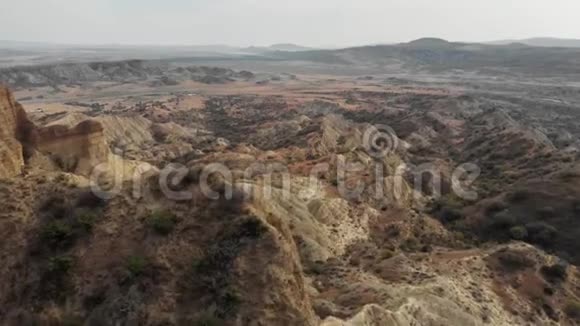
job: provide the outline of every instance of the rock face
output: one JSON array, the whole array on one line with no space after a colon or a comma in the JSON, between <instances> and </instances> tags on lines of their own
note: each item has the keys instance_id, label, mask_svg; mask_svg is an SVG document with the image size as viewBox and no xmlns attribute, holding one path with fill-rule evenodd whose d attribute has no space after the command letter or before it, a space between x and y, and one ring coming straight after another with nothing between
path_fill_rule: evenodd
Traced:
<instances>
[{"instance_id":1,"label":"rock face","mask_svg":"<svg viewBox=\"0 0 580 326\"><path fill-rule=\"evenodd\" d=\"M50 156L64 171L71 172L82 175L90 175L92 168L101 163L107 163L109 156L109 150L105 139L103 127L99 122L91 120L85 120L74 127L69 129L65 126L56 125L40 129L38 129L33 138L33 142L38 150L43 153Z\"/></svg>"},{"instance_id":2,"label":"rock face","mask_svg":"<svg viewBox=\"0 0 580 326\"><path fill-rule=\"evenodd\" d=\"M0 178L8 178L21 174L25 163L25 153L37 150L53 159L62 170L82 175L89 175L92 168L98 164L108 162L109 152L101 122L86 120L71 128L60 125L51 126L44 128L36 128L28 119L21 105L15 101L12 94L7 88L0 86Z\"/></svg>"},{"instance_id":3,"label":"rock face","mask_svg":"<svg viewBox=\"0 0 580 326\"><path fill-rule=\"evenodd\" d=\"M11 93L7 88L0 86L0 178L5 178L20 174L24 165L24 160L22 140L26 137L31 128L31 124L21 106L14 99Z\"/></svg>"}]
</instances>

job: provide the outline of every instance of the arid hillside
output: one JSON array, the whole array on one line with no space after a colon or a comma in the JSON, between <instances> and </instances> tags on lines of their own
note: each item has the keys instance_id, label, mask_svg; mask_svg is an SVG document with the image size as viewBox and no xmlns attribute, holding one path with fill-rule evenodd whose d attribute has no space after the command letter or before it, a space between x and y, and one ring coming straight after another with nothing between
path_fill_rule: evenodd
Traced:
<instances>
[{"instance_id":1,"label":"arid hillside","mask_svg":"<svg viewBox=\"0 0 580 326\"><path fill-rule=\"evenodd\" d=\"M0 69L0 82L16 88L51 86L55 87L62 86L80 85L91 82L121 82L126 83L142 81L147 81L153 86L174 85L186 80L190 80L210 84L217 84L231 82L235 80L251 80L255 76L250 72L246 71L236 72L230 69L206 67L184 67L174 68L165 63L155 61L127 60L127 61L83 63L52 64L41 66L25 66L4 68Z\"/></svg>"},{"instance_id":2,"label":"arid hillside","mask_svg":"<svg viewBox=\"0 0 580 326\"><path fill-rule=\"evenodd\" d=\"M580 145L579 87L541 78L529 83L517 78L503 80L477 76L462 81L440 75L416 77L384 75L343 76L276 74L214 68L161 67L147 62L60 65L1 70L0 78L15 87L15 94L0 88L0 222L0 325L256 325L376 326L447 325L577 325L580 321L580 279L577 241L580 187L578 156ZM444 65L446 60L422 49L426 46L456 55L475 50L437 40L424 40L396 47L396 51Z\"/></svg>"}]
</instances>

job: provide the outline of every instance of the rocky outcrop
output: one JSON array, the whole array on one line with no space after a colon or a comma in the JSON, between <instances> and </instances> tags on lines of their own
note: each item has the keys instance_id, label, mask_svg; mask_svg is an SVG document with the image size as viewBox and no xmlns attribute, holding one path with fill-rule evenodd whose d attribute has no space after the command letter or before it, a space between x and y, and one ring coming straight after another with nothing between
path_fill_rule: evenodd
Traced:
<instances>
[{"instance_id":1,"label":"rocky outcrop","mask_svg":"<svg viewBox=\"0 0 580 326\"><path fill-rule=\"evenodd\" d=\"M15 101L13 95L7 88L0 86L0 178L9 178L22 173L24 167L27 154L37 151L52 158L62 170L82 175L89 175L92 168L98 164L107 162L110 154L105 137L102 124L96 121L89 120L83 121L71 128L61 125L56 125L43 128L37 128L29 121L21 105Z\"/></svg>"},{"instance_id":2,"label":"rocky outcrop","mask_svg":"<svg viewBox=\"0 0 580 326\"><path fill-rule=\"evenodd\" d=\"M31 128L31 123L27 118L25 113L21 106L14 99L11 92L6 88L0 85L0 178L5 178L14 176L20 174L24 165L24 157L22 141L26 138Z\"/></svg>"},{"instance_id":3,"label":"rocky outcrop","mask_svg":"<svg viewBox=\"0 0 580 326\"><path fill-rule=\"evenodd\" d=\"M59 167L65 171L83 175L89 175L93 167L99 164L108 162L109 156L109 150L105 139L103 126L99 122L91 120L86 120L71 128L57 125L44 128L37 130L32 140L36 148L41 152L51 157L57 163Z\"/></svg>"}]
</instances>

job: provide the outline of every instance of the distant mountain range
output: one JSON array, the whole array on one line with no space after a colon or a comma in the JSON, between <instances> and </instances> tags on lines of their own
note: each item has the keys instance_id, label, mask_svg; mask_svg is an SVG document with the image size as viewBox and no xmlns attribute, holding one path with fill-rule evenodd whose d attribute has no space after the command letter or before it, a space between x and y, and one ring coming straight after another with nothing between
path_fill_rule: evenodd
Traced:
<instances>
[{"instance_id":1,"label":"distant mountain range","mask_svg":"<svg viewBox=\"0 0 580 326\"><path fill-rule=\"evenodd\" d=\"M294 44L288 43L282 43L280 44L275 44L268 47L249 47L244 49L244 50L252 52L261 52L278 51L282 51L295 52L304 51L315 50L315 48L306 47Z\"/></svg>"},{"instance_id":2,"label":"distant mountain range","mask_svg":"<svg viewBox=\"0 0 580 326\"><path fill-rule=\"evenodd\" d=\"M212 45L132 45L110 44L84 45L47 43L41 42L28 42L0 40L0 67L8 67L18 65L25 65L48 64L56 62L83 62L114 61L130 59L142 59L146 60L157 59L184 58L233 58L245 56L266 56L278 52L291 52L310 51L315 49L293 44L286 43L260 47L255 46L247 47L238 47L218 44Z\"/></svg>"},{"instance_id":3,"label":"distant mountain range","mask_svg":"<svg viewBox=\"0 0 580 326\"><path fill-rule=\"evenodd\" d=\"M580 48L580 39L570 39L558 38L542 37L533 38L516 40L503 40L491 42L487 44L503 45L512 44L512 43L523 44L530 46L541 47L561 47L576 48Z\"/></svg>"},{"instance_id":4,"label":"distant mountain range","mask_svg":"<svg viewBox=\"0 0 580 326\"><path fill-rule=\"evenodd\" d=\"M496 74L526 74L548 76L580 75L580 40L545 38L538 38L523 40L509 40L486 43L451 42L437 38L424 38L405 43L386 45L372 45L339 49L315 49L293 44L279 44L263 47L235 47L223 45L191 46L127 46L123 45L79 46L48 45L40 43L0 42L0 67L11 67L19 65L32 65L71 62L86 62L117 61L131 59L180 61L181 62L202 62L209 65L242 60L246 63L254 63L258 64L266 62L299 67L325 67L329 69L362 69L374 73L400 71L455 72L467 71Z\"/></svg>"},{"instance_id":5,"label":"distant mountain range","mask_svg":"<svg viewBox=\"0 0 580 326\"><path fill-rule=\"evenodd\" d=\"M28 42L5 40L0 40L0 48L37 49L89 49L135 49L166 49L188 51L192 51L222 53L231 53L248 52L253 53L275 51L287 51L292 52L313 50L316 48L307 47L290 43L283 43L266 46L261 46L239 47L219 44L207 45L136 45L110 44L98 44L92 45L72 44L68 44L41 42Z\"/></svg>"},{"instance_id":6,"label":"distant mountain range","mask_svg":"<svg viewBox=\"0 0 580 326\"><path fill-rule=\"evenodd\" d=\"M334 50L321 50L294 52L275 52L269 55L283 61L291 61L314 62L318 64L328 64L338 66L366 67L375 71L391 71L396 68L411 71L425 71L438 72L461 71L486 72L494 74L513 73L551 76L580 75L580 47L557 47L529 46L520 42L509 42L505 44L494 44L451 42L436 38L423 38L411 42L391 45L364 46Z\"/></svg>"}]
</instances>

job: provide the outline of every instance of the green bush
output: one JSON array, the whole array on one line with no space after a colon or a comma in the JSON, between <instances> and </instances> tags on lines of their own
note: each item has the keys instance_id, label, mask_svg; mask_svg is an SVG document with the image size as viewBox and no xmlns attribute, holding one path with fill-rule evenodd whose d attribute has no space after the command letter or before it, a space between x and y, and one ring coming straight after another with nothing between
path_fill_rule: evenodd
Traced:
<instances>
[{"instance_id":1,"label":"green bush","mask_svg":"<svg viewBox=\"0 0 580 326\"><path fill-rule=\"evenodd\" d=\"M462 212L459 210L447 207L446 207L441 210L440 215L440 219L441 217L442 221L447 223L456 221L461 219L464 217Z\"/></svg>"},{"instance_id":2,"label":"green bush","mask_svg":"<svg viewBox=\"0 0 580 326\"><path fill-rule=\"evenodd\" d=\"M88 232L89 232L93 229L94 225L98 219L96 214L92 213L82 213L76 219L79 226L84 230Z\"/></svg>"},{"instance_id":3,"label":"green bush","mask_svg":"<svg viewBox=\"0 0 580 326\"><path fill-rule=\"evenodd\" d=\"M381 251L381 260L386 260L391 258L395 256L395 252L389 249L385 249Z\"/></svg>"},{"instance_id":4,"label":"green bush","mask_svg":"<svg viewBox=\"0 0 580 326\"><path fill-rule=\"evenodd\" d=\"M56 256L49 258L49 259L41 276L40 288L38 290L38 295L43 298L59 301L64 299L71 290L72 288L72 283L69 274L74 264L73 258L69 256Z\"/></svg>"},{"instance_id":5,"label":"green bush","mask_svg":"<svg viewBox=\"0 0 580 326\"><path fill-rule=\"evenodd\" d=\"M517 218L512 214L508 211L503 211L496 214L492 217L491 218L491 226L494 228L503 229L507 229L512 227L516 225L517 223Z\"/></svg>"},{"instance_id":6,"label":"green bush","mask_svg":"<svg viewBox=\"0 0 580 326\"><path fill-rule=\"evenodd\" d=\"M466 234L460 231L453 231L452 234L454 239L458 241L463 242L466 240Z\"/></svg>"},{"instance_id":7,"label":"green bush","mask_svg":"<svg viewBox=\"0 0 580 326\"><path fill-rule=\"evenodd\" d=\"M454 195L447 195L437 199L433 204L432 211L442 222L448 223L456 221L464 218L462 211L463 207L465 207L465 202L460 198Z\"/></svg>"},{"instance_id":8,"label":"green bush","mask_svg":"<svg viewBox=\"0 0 580 326\"><path fill-rule=\"evenodd\" d=\"M465 205L465 204L464 200L460 198L455 195L445 195L445 196L438 198L436 202L435 203L435 208L438 209L449 208L458 210L462 209Z\"/></svg>"},{"instance_id":9,"label":"green bush","mask_svg":"<svg viewBox=\"0 0 580 326\"><path fill-rule=\"evenodd\" d=\"M243 237L247 237L255 239L258 238L268 230L263 223L259 219L254 217L246 218L239 227L238 232L238 236Z\"/></svg>"},{"instance_id":10,"label":"green bush","mask_svg":"<svg viewBox=\"0 0 580 326\"><path fill-rule=\"evenodd\" d=\"M62 195L53 195L46 200L40 207L40 212L45 213L55 218L60 218L66 215L69 208L65 199Z\"/></svg>"},{"instance_id":11,"label":"green bush","mask_svg":"<svg viewBox=\"0 0 580 326\"><path fill-rule=\"evenodd\" d=\"M144 257L140 256L132 256L127 259L126 266L126 268L132 278L137 278L141 276L145 273L148 263L146 259Z\"/></svg>"},{"instance_id":12,"label":"green bush","mask_svg":"<svg viewBox=\"0 0 580 326\"><path fill-rule=\"evenodd\" d=\"M215 309L215 307L206 310L202 312L194 319L193 324L195 326L219 326L223 324L223 322L220 318L216 316Z\"/></svg>"},{"instance_id":13,"label":"green bush","mask_svg":"<svg viewBox=\"0 0 580 326\"><path fill-rule=\"evenodd\" d=\"M72 314L65 314L67 315L63 316L61 322L60 320L60 325L63 326L80 326L85 325L85 324L82 317Z\"/></svg>"},{"instance_id":14,"label":"green bush","mask_svg":"<svg viewBox=\"0 0 580 326\"><path fill-rule=\"evenodd\" d=\"M173 230L177 222L177 218L171 212L165 211L157 211L150 216L148 220L148 225L157 233L161 235L166 235L170 234Z\"/></svg>"},{"instance_id":15,"label":"green bush","mask_svg":"<svg viewBox=\"0 0 580 326\"><path fill-rule=\"evenodd\" d=\"M405 240L400 246L400 247L403 251L410 252L415 252L420 250L421 244L419 240L418 239L414 237L410 237Z\"/></svg>"},{"instance_id":16,"label":"green bush","mask_svg":"<svg viewBox=\"0 0 580 326\"><path fill-rule=\"evenodd\" d=\"M573 210L576 214L580 213L580 200L574 200L572 204L572 208Z\"/></svg>"},{"instance_id":17,"label":"green bush","mask_svg":"<svg viewBox=\"0 0 580 326\"><path fill-rule=\"evenodd\" d=\"M511 271L521 270L523 269L530 268L535 266L534 260L527 255L525 251L507 249L497 253L497 257L500 263L506 268Z\"/></svg>"},{"instance_id":18,"label":"green bush","mask_svg":"<svg viewBox=\"0 0 580 326\"><path fill-rule=\"evenodd\" d=\"M550 218L554 217L555 213L555 209L554 208L550 206L546 206L539 209L538 208L538 212L539 216L546 219L546 218Z\"/></svg>"},{"instance_id":19,"label":"green bush","mask_svg":"<svg viewBox=\"0 0 580 326\"><path fill-rule=\"evenodd\" d=\"M541 272L548 280L555 281L565 281L567 278L568 274L567 269L568 271L567 265L564 263L559 263L554 265L548 266L544 266L541 268Z\"/></svg>"},{"instance_id":20,"label":"green bush","mask_svg":"<svg viewBox=\"0 0 580 326\"><path fill-rule=\"evenodd\" d=\"M485 208L486 217L487 216L492 216L498 213L507 209L507 207L505 203L499 201L495 201L491 203Z\"/></svg>"},{"instance_id":21,"label":"green bush","mask_svg":"<svg viewBox=\"0 0 580 326\"><path fill-rule=\"evenodd\" d=\"M53 221L44 226L41 231L41 237L45 240L52 246L57 246L70 244L74 238L74 231L71 225L63 221Z\"/></svg>"},{"instance_id":22,"label":"green bush","mask_svg":"<svg viewBox=\"0 0 580 326\"><path fill-rule=\"evenodd\" d=\"M516 227L512 227L509 232L512 239L521 241L526 239L528 235L528 233L527 229L523 226L514 226Z\"/></svg>"},{"instance_id":23,"label":"green bush","mask_svg":"<svg viewBox=\"0 0 580 326\"><path fill-rule=\"evenodd\" d=\"M556 238L558 233L556 228L546 223L542 222L533 222L535 223L530 223L525 226L528 232L531 242L543 245L550 245L554 242Z\"/></svg>"},{"instance_id":24,"label":"green bush","mask_svg":"<svg viewBox=\"0 0 580 326\"><path fill-rule=\"evenodd\" d=\"M97 208L102 207L106 205L106 200L98 196L92 191L85 191L78 194L77 201L77 207Z\"/></svg>"},{"instance_id":25,"label":"green bush","mask_svg":"<svg viewBox=\"0 0 580 326\"><path fill-rule=\"evenodd\" d=\"M58 257L53 257L49 259L48 268L49 272L60 274L65 274L69 272L73 265L74 261L72 257L68 256L56 256Z\"/></svg>"},{"instance_id":26,"label":"green bush","mask_svg":"<svg viewBox=\"0 0 580 326\"><path fill-rule=\"evenodd\" d=\"M241 296L238 292L232 289L227 289L221 296L219 300L220 304L220 309L224 315L234 315L238 309L242 301Z\"/></svg>"},{"instance_id":27,"label":"green bush","mask_svg":"<svg viewBox=\"0 0 580 326\"><path fill-rule=\"evenodd\" d=\"M518 190L516 191L511 193L507 195L507 200L512 203L519 203L524 201L530 198L531 197L531 193L527 190Z\"/></svg>"},{"instance_id":28,"label":"green bush","mask_svg":"<svg viewBox=\"0 0 580 326\"><path fill-rule=\"evenodd\" d=\"M570 300L566 305L564 309L564 312L571 318L576 319L580 319L580 302L576 300Z\"/></svg>"},{"instance_id":29,"label":"green bush","mask_svg":"<svg viewBox=\"0 0 580 326\"><path fill-rule=\"evenodd\" d=\"M324 265L320 262L312 262L308 267L308 272L316 275L320 275L324 273Z\"/></svg>"}]
</instances>

